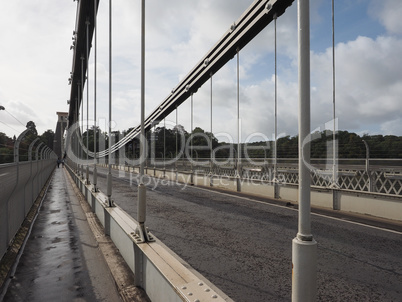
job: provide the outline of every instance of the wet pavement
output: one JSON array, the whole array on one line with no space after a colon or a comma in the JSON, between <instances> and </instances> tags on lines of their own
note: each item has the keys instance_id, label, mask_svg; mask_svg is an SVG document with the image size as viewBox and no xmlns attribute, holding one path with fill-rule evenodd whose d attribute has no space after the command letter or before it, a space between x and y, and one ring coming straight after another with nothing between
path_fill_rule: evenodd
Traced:
<instances>
[{"instance_id":1,"label":"wet pavement","mask_svg":"<svg viewBox=\"0 0 402 302\"><path fill-rule=\"evenodd\" d=\"M14 275L11 280L3 301L121 301L114 281L96 240L89 226L85 215L69 181L67 173L63 168L57 168L50 183L48 190Z\"/></svg>"}]
</instances>

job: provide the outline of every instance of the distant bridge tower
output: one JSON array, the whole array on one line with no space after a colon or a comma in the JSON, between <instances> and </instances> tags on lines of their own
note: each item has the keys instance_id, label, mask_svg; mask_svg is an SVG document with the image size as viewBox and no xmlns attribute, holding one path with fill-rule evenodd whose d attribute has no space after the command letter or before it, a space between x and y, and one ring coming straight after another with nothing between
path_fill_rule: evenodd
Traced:
<instances>
[{"instance_id":1,"label":"distant bridge tower","mask_svg":"<svg viewBox=\"0 0 402 302\"><path fill-rule=\"evenodd\" d=\"M53 149L55 153L56 153L58 157L62 158L64 154L64 132L67 126L68 116L68 112L56 112L58 116L58 118L53 144Z\"/></svg>"}]
</instances>

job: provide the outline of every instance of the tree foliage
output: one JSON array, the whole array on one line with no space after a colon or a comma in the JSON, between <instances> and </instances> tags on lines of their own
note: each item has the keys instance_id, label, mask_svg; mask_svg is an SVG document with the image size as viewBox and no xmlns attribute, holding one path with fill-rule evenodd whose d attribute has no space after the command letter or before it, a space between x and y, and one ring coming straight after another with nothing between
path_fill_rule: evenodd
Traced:
<instances>
[{"instance_id":1,"label":"tree foliage","mask_svg":"<svg viewBox=\"0 0 402 302\"><path fill-rule=\"evenodd\" d=\"M366 148L364 142L365 140L369 148L369 154L370 158L402 158L402 137L389 135L385 136L381 135L376 135L370 136L366 134L361 137L357 134L346 131L338 131L335 136L336 140L337 158L366 158ZM333 144L333 135L332 131L315 132L311 136L311 158L326 158L332 156ZM298 158L298 136L286 136L277 139L277 154L278 158ZM267 157L273 157L273 146L268 152ZM261 150L255 157L262 157L263 155ZM252 143L255 144L264 146L266 142Z\"/></svg>"},{"instance_id":2,"label":"tree foliage","mask_svg":"<svg viewBox=\"0 0 402 302\"><path fill-rule=\"evenodd\" d=\"M27 161L29 158L29 147L34 140L38 137L39 141L34 144L32 150L32 159L35 159L36 152L35 151L37 146L42 142L51 149L53 148L54 132L50 129L45 131L41 136L37 136L36 124L31 121L27 123L27 128L32 131L27 132L20 142L18 150L19 154L19 161ZM12 138L8 137L5 133L0 133L0 164L14 162L14 146L17 139L15 136Z\"/></svg>"},{"instance_id":3,"label":"tree foliage","mask_svg":"<svg viewBox=\"0 0 402 302\"><path fill-rule=\"evenodd\" d=\"M53 143L55 134L52 130L48 129L40 136L41 141L51 149L53 148Z\"/></svg>"},{"instance_id":4,"label":"tree foliage","mask_svg":"<svg viewBox=\"0 0 402 302\"><path fill-rule=\"evenodd\" d=\"M33 121L29 121L26 126L26 128L31 130L31 131L36 137L38 134L35 123Z\"/></svg>"},{"instance_id":5,"label":"tree foliage","mask_svg":"<svg viewBox=\"0 0 402 302\"><path fill-rule=\"evenodd\" d=\"M178 125L172 129L159 127L147 132L148 150L148 156L154 156L158 158L174 158L181 149L193 147L193 158L207 158L211 157L209 140L213 150L219 150L213 155L218 158L226 158L231 155L237 157L237 144L230 144L218 141L215 136L199 127L194 128L193 133L188 133L182 125ZM366 134L362 136L346 131L337 131L336 138L337 158L366 158L366 148L364 141L368 144L370 158L402 159L402 137L390 135L370 135ZM332 156L333 140L333 132L328 130L311 134L311 158L327 158ZM241 157L270 158L274 157L274 141L261 141L241 144ZM285 136L277 139L277 158L298 158L298 136ZM108 147L109 139L107 133L101 131L99 127L93 127L83 134L83 141L86 146L86 136L88 135L89 151L94 151L94 138L95 132L97 139L97 151L102 151ZM4 133L0 132L0 164L13 161L15 137L11 138ZM29 145L36 137L37 132L35 122L29 121L26 127L32 130L26 134L20 145L20 161L27 161ZM140 154L140 144L138 138L134 138L124 146L125 157L138 158ZM46 130L39 138L44 143L52 149L55 133L51 130ZM122 132L114 130L112 141L114 143L126 136L133 128ZM182 144L188 144L182 148ZM115 158L119 156L117 151ZM231 149L236 151L231 153Z\"/></svg>"}]
</instances>

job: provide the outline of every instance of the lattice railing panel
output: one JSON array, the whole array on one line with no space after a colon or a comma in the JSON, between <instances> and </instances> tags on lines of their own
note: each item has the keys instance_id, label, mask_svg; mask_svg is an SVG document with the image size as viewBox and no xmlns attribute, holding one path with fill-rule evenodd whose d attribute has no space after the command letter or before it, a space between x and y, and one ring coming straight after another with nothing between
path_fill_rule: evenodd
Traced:
<instances>
[{"instance_id":1,"label":"lattice railing panel","mask_svg":"<svg viewBox=\"0 0 402 302\"><path fill-rule=\"evenodd\" d=\"M332 183L332 174L328 173L328 171L316 170L314 170L311 174L311 184L314 186L325 187L329 187Z\"/></svg>"},{"instance_id":2,"label":"lattice railing panel","mask_svg":"<svg viewBox=\"0 0 402 302\"><path fill-rule=\"evenodd\" d=\"M373 192L394 195L402 196L402 172L398 172L379 170L370 171L369 173L363 170L341 170L337 171L335 185L333 182L332 170L326 170L314 169L311 173L311 185L319 187L328 188L336 187L340 189L369 192ZM264 165L253 166L255 167L242 166L240 176L243 178L266 181L274 181L275 175L272 166ZM195 165L194 169L197 173L210 174L232 177L237 177L237 171L235 167L231 166L213 166L212 168L208 165ZM280 183L287 184L298 184L298 170L294 167L288 167L281 166L277 171L276 178Z\"/></svg>"},{"instance_id":3,"label":"lattice railing panel","mask_svg":"<svg viewBox=\"0 0 402 302\"><path fill-rule=\"evenodd\" d=\"M351 175L342 175L341 173L337 180L337 183L340 189L354 190L363 191L369 191L369 178L368 174L364 171L356 171Z\"/></svg>"},{"instance_id":4,"label":"lattice railing panel","mask_svg":"<svg viewBox=\"0 0 402 302\"><path fill-rule=\"evenodd\" d=\"M395 195L402 195L402 177L401 179L402 174L387 173L383 171L375 171L374 174L374 189L376 192Z\"/></svg>"}]
</instances>

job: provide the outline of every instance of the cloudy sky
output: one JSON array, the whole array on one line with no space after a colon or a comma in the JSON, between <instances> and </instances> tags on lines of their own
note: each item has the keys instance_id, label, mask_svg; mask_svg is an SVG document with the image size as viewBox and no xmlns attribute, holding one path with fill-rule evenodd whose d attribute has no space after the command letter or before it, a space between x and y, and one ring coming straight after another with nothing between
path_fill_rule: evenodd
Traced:
<instances>
[{"instance_id":1,"label":"cloudy sky","mask_svg":"<svg viewBox=\"0 0 402 302\"><path fill-rule=\"evenodd\" d=\"M22 132L27 121L34 121L40 134L49 129L55 130L58 111L68 111L67 100L71 94L68 79L72 64L72 52L70 48L74 28L77 2L48 0L35 1L14 0L3 2L0 14L0 103L6 110L0 112L0 131L10 136ZM402 2L398 0L335 0L336 83L336 114L339 129L358 133L402 135ZM146 10L146 109L148 113L158 105L201 58L222 36L250 4L252 0L178 0L164 1L148 0ZM112 89L114 130L123 130L140 123L140 1L113 0L113 82ZM273 22L240 52L240 111L243 141L252 134L272 138L274 130L274 27ZM332 28L330 0L311 0L311 129L324 129L326 125L332 127ZM298 98L297 91L297 0L277 21L278 53L278 133L282 135L297 135ZM232 60L213 77L213 132L222 138L218 133L228 133L236 141L237 110L236 105L236 60ZM98 117L103 128L108 115L108 1L101 1L98 17ZM210 131L210 82L208 81L194 96L194 125ZM178 110L179 123L190 130L190 103L188 99ZM89 73L89 118L93 118L93 79L94 61L91 57ZM175 123L175 113L166 119Z\"/></svg>"}]
</instances>

